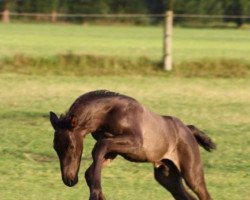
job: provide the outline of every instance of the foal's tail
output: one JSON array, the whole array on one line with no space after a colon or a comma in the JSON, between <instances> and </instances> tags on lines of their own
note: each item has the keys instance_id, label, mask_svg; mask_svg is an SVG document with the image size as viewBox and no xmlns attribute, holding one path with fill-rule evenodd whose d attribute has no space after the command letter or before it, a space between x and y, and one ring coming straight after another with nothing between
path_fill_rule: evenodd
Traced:
<instances>
[{"instance_id":1,"label":"foal's tail","mask_svg":"<svg viewBox=\"0 0 250 200\"><path fill-rule=\"evenodd\" d=\"M209 137L203 132L194 126L192 125L187 125L187 126L191 131L199 145L203 147L206 150L210 152L212 150L216 149L216 144L212 141L213 140Z\"/></svg>"}]
</instances>

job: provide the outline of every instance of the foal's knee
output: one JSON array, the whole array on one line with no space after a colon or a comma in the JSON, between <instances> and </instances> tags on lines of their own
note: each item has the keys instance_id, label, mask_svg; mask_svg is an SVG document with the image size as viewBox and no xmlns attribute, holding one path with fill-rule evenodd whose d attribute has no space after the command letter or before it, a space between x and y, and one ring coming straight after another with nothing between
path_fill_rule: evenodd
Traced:
<instances>
[{"instance_id":1,"label":"foal's knee","mask_svg":"<svg viewBox=\"0 0 250 200\"><path fill-rule=\"evenodd\" d=\"M90 187L91 183L92 177L91 169L89 167L85 172L85 179L89 187Z\"/></svg>"},{"instance_id":2,"label":"foal's knee","mask_svg":"<svg viewBox=\"0 0 250 200\"><path fill-rule=\"evenodd\" d=\"M169 174L169 168L165 165L163 164L157 167L155 167L154 172L155 172L154 175L157 180L158 176L161 176L161 178L163 174L166 178Z\"/></svg>"},{"instance_id":3,"label":"foal's knee","mask_svg":"<svg viewBox=\"0 0 250 200\"><path fill-rule=\"evenodd\" d=\"M110 141L105 139L98 141L95 145L92 151L92 157L95 163L96 160L104 158L104 156L105 156L107 152L107 148L110 143Z\"/></svg>"},{"instance_id":4,"label":"foal's knee","mask_svg":"<svg viewBox=\"0 0 250 200\"><path fill-rule=\"evenodd\" d=\"M85 172L85 179L89 179L90 177L90 173L88 168Z\"/></svg>"}]
</instances>

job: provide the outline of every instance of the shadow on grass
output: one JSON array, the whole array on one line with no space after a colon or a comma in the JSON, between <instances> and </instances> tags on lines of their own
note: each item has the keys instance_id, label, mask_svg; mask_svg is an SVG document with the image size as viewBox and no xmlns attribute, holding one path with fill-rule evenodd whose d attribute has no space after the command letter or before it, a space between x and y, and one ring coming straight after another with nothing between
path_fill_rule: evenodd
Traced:
<instances>
[{"instance_id":1,"label":"shadow on grass","mask_svg":"<svg viewBox=\"0 0 250 200\"><path fill-rule=\"evenodd\" d=\"M19 119L26 119L26 120L30 119L34 119L39 118L39 119L44 118L42 119L47 119L49 118L49 114L44 112L25 111L16 111L12 110L14 111L2 112L0 114L0 119L10 119L14 120Z\"/></svg>"}]
</instances>

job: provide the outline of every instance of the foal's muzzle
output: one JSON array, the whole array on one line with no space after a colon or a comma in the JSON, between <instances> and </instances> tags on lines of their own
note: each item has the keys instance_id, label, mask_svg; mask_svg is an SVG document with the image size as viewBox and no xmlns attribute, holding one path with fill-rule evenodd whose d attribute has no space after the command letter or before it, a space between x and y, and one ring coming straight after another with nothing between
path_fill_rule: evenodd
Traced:
<instances>
[{"instance_id":1,"label":"foal's muzzle","mask_svg":"<svg viewBox=\"0 0 250 200\"><path fill-rule=\"evenodd\" d=\"M66 186L71 187L72 187L77 184L78 180L78 179L77 175L74 179L64 179L63 177L63 181Z\"/></svg>"}]
</instances>

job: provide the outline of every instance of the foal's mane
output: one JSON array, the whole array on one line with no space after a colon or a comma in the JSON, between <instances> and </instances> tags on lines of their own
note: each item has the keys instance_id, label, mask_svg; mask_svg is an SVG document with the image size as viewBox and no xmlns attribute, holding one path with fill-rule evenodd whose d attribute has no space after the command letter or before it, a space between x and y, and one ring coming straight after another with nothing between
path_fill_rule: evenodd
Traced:
<instances>
[{"instance_id":1,"label":"foal's mane","mask_svg":"<svg viewBox=\"0 0 250 200\"><path fill-rule=\"evenodd\" d=\"M84 94L78 97L73 103L66 114L62 116L62 120L63 118L67 118L70 114L74 114L81 106L82 105L90 103L95 100L111 97L118 97L124 99L135 101L137 101L131 97L114 92L106 90L95 90L97 91L92 91Z\"/></svg>"},{"instance_id":2,"label":"foal's mane","mask_svg":"<svg viewBox=\"0 0 250 200\"><path fill-rule=\"evenodd\" d=\"M106 97L121 96L125 96L118 93L106 90L95 90L97 91L92 91L85 94L80 97L83 98L89 98L93 97L91 98L100 97Z\"/></svg>"},{"instance_id":3,"label":"foal's mane","mask_svg":"<svg viewBox=\"0 0 250 200\"><path fill-rule=\"evenodd\" d=\"M75 102L76 104L78 100L79 101L81 102L86 101L90 101L98 98L113 97L120 97L132 100L133 99L134 101L134 99L128 96L120 94L121 93L118 93L106 90L95 90L97 91L92 91L84 94L79 97Z\"/></svg>"}]
</instances>

